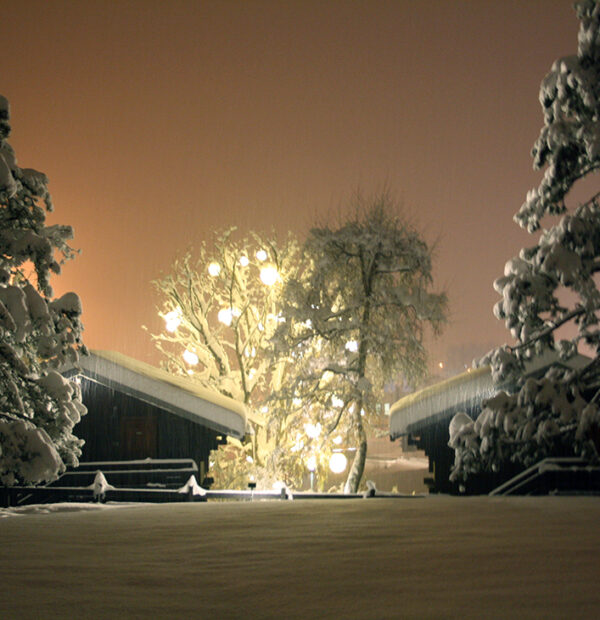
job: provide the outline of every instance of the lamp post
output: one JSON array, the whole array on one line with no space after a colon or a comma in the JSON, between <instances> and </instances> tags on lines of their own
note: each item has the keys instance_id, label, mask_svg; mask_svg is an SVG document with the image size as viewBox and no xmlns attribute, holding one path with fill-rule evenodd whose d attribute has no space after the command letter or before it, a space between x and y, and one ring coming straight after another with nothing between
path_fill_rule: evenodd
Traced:
<instances>
[{"instance_id":1,"label":"lamp post","mask_svg":"<svg viewBox=\"0 0 600 620\"><path fill-rule=\"evenodd\" d=\"M314 489L314 473L317 467L317 461L315 456L311 454L306 461L306 465L309 471L310 475L310 490L313 491Z\"/></svg>"}]
</instances>

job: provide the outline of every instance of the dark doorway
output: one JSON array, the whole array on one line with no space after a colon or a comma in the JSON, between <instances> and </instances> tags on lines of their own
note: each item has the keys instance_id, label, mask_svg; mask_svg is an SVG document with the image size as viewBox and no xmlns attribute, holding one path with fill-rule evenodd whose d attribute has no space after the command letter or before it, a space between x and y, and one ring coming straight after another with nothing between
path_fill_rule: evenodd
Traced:
<instances>
[{"instance_id":1,"label":"dark doorway","mask_svg":"<svg viewBox=\"0 0 600 620\"><path fill-rule=\"evenodd\" d=\"M121 419L121 444L122 458L133 459L157 458L157 421L155 416L125 417Z\"/></svg>"}]
</instances>

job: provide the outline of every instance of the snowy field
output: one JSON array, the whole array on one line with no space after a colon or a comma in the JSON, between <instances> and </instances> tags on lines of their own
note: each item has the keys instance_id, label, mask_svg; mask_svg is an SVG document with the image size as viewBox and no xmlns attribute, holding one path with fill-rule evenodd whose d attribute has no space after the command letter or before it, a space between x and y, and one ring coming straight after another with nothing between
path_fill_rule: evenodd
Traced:
<instances>
[{"instance_id":1,"label":"snowy field","mask_svg":"<svg viewBox=\"0 0 600 620\"><path fill-rule=\"evenodd\" d=\"M491 498L457 498L429 496L424 498L110 506L66 505L63 509L44 507L0 512L2 586L0 617L4 620L63 618L339 618L598 618L600 613L600 497Z\"/></svg>"}]
</instances>

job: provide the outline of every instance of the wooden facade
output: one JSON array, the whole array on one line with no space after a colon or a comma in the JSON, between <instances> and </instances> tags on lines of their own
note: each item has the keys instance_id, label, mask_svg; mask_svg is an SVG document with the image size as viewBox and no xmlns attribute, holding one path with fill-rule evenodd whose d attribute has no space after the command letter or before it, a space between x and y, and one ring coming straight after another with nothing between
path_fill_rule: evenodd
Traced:
<instances>
[{"instance_id":1,"label":"wooden facade","mask_svg":"<svg viewBox=\"0 0 600 620\"><path fill-rule=\"evenodd\" d=\"M511 391L511 385L495 386L492 380L490 367L486 366L471 370L407 396L394 403L390 410L390 438L394 440L401 438L406 446L416 446L428 455L430 476L426 480L431 492L456 494L460 492L458 484L450 482L449 477L454 461L454 450L448 446L450 421L457 412L464 412L475 420L481 411L483 402L492 396L500 389ZM469 494L486 494L522 471L523 467L509 463L502 471L472 475L467 481L462 492ZM588 357L578 355L565 362L560 361L554 354L547 354L535 359L526 365L525 376L539 377L552 365L559 364L581 369L591 361Z\"/></svg>"},{"instance_id":2,"label":"wooden facade","mask_svg":"<svg viewBox=\"0 0 600 620\"><path fill-rule=\"evenodd\" d=\"M202 477L207 471L210 451L215 449L230 436L241 438L245 432L245 408L240 403L202 389L184 378L174 377L161 370L116 353L93 351L90 355L81 358L79 367L66 370L65 375L75 376L81 387L83 402L89 411L75 428L75 435L85 440L81 462L192 458L196 463Z\"/></svg>"}]
</instances>

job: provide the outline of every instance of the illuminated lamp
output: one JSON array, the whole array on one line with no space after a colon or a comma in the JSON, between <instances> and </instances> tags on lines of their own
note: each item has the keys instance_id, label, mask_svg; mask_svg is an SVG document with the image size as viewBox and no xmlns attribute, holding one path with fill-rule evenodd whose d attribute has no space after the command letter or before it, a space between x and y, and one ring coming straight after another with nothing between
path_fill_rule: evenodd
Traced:
<instances>
[{"instance_id":1,"label":"illuminated lamp","mask_svg":"<svg viewBox=\"0 0 600 620\"><path fill-rule=\"evenodd\" d=\"M227 326L231 325L233 317L233 313L231 308L222 308L218 313L217 317L220 322Z\"/></svg>"},{"instance_id":2,"label":"illuminated lamp","mask_svg":"<svg viewBox=\"0 0 600 620\"><path fill-rule=\"evenodd\" d=\"M198 364L199 360L198 355L190 350L186 349L183 354L183 358L186 363L190 365L194 365Z\"/></svg>"},{"instance_id":3,"label":"illuminated lamp","mask_svg":"<svg viewBox=\"0 0 600 620\"><path fill-rule=\"evenodd\" d=\"M260 271L260 278L263 283L268 286L273 286L277 281L279 277L278 270L273 266L264 266Z\"/></svg>"},{"instance_id":4,"label":"illuminated lamp","mask_svg":"<svg viewBox=\"0 0 600 620\"><path fill-rule=\"evenodd\" d=\"M347 459L345 455L341 452L337 452L332 454L329 461L329 467L331 471L335 474L340 474L344 472L347 466Z\"/></svg>"}]
</instances>

